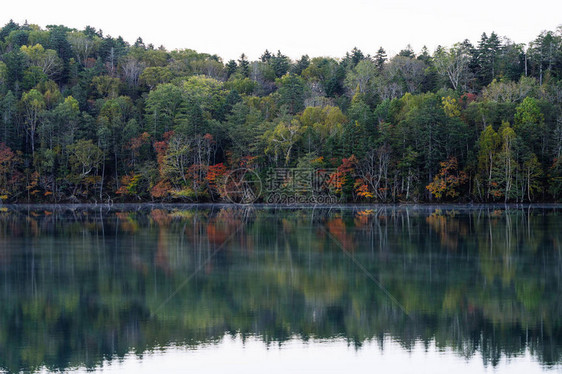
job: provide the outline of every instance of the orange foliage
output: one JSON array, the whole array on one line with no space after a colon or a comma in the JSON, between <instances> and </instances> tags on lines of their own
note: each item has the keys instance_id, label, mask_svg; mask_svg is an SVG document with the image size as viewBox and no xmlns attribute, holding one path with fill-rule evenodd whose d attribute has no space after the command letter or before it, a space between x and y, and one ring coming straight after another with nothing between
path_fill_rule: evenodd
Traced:
<instances>
[{"instance_id":1,"label":"orange foliage","mask_svg":"<svg viewBox=\"0 0 562 374\"><path fill-rule=\"evenodd\" d=\"M158 171L159 169L160 176L164 178L166 165L165 160L168 147L168 143L170 139L174 134L174 131L170 131L163 134L164 141L157 141L153 143L153 146L157 155ZM169 195L171 191L172 187L169 181L163 179L158 182L151 190L152 197L159 198L165 197Z\"/></svg>"},{"instance_id":2,"label":"orange foliage","mask_svg":"<svg viewBox=\"0 0 562 374\"><path fill-rule=\"evenodd\" d=\"M157 154L157 160L159 167L160 175L164 175L165 158L168 147L168 143L170 139L174 134L173 130L163 134L164 141L157 141L152 144Z\"/></svg>"},{"instance_id":3,"label":"orange foliage","mask_svg":"<svg viewBox=\"0 0 562 374\"><path fill-rule=\"evenodd\" d=\"M426 189L430 191L438 200L445 196L446 197L455 198L459 196L459 192L455 189L465 183L469 179L464 171L458 172L458 163L457 158L453 157L448 160L440 163L441 167L440 173L434 178L433 182L426 186Z\"/></svg>"},{"instance_id":4,"label":"orange foliage","mask_svg":"<svg viewBox=\"0 0 562 374\"><path fill-rule=\"evenodd\" d=\"M358 161L356 157L353 154L351 157L342 159L342 164L337 168L336 172L331 174L328 181L328 185L336 191L334 192L340 193L347 180L348 175L354 171Z\"/></svg>"},{"instance_id":5,"label":"orange foliage","mask_svg":"<svg viewBox=\"0 0 562 374\"><path fill-rule=\"evenodd\" d=\"M449 249L454 251L458 248L459 238L467 235L468 231L467 226L457 219L454 218L454 214L443 215L441 210L438 209L425 219L426 221L433 230L438 234L439 234L441 245Z\"/></svg>"},{"instance_id":6,"label":"orange foliage","mask_svg":"<svg viewBox=\"0 0 562 374\"><path fill-rule=\"evenodd\" d=\"M171 222L172 218L171 217L165 210L159 209L153 209L150 214L151 218L160 226L168 226Z\"/></svg>"},{"instance_id":7,"label":"orange foliage","mask_svg":"<svg viewBox=\"0 0 562 374\"><path fill-rule=\"evenodd\" d=\"M214 139L212 135L208 133L206 133L203 137L204 140L211 144L214 143Z\"/></svg>"},{"instance_id":8,"label":"orange foliage","mask_svg":"<svg viewBox=\"0 0 562 374\"><path fill-rule=\"evenodd\" d=\"M14 158L15 158L15 154L12 152L11 148L7 147L5 143L0 143L0 173L4 173L9 171L9 167Z\"/></svg>"},{"instance_id":9,"label":"orange foliage","mask_svg":"<svg viewBox=\"0 0 562 374\"><path fill-rule=\"evenodd\" d=\"M159 182L151 189L151 195L156 198L160 198L168 196L170 193L172 188L171 184L167 181L163 180Z\"/></svg>"},{"instance_id":10,"label":"orange foliage","mask_svg":"<svg viewBox=\"0 0 562 374\"><path fill-rule=\"evenodd\" d=\"M146 132L143 133L137 137L131 138L128 143L126 147L126 148L131 150L136 151L144 144L148 142L150 138L150 134Z\"/></svg>"},{"instance_id":11,"label":"orange foliage","mask_svg":"<svg viewBox=\"0 0 562 374\"><path fill-rule=\"evenodd\" d=\"M131 182L133 178L133 174L129 175L125 175L121 177L120 182L121 180L121 185L119 189L116 192L116 194L128 194L129 192L127 187Z\"/></svg>"},{"instance_id":12,"label":"orange foliage","mask_svg":"<svg viewBox=\"0 0 562 374\"><path fill-rule=\"evenodd\" d=\"M212 188L217 188L217 182L224 177L227 171L227 170L226 166L222 163L217 164L209 166L206 178Z\"/></svg>"},{"instance_id":13,"label":"orange foliage","mask_svg":"<svg viewBox=\"0 0 562 374\"><path fill-rule=\"evenodd\" d=\"M171 131L166 132L163 134L163 138L166 143L168 142L175 133L173 130Z\"/></svg>"},{"instance_id":14,"label":"orange foliage","mask_svg":"<svg viewBox=\"0 0 562 374\"><path fill-rule=\"evenodd\" d=\"M158 237L157 250L155 254L155 264L163 270L166 274L170 274L170 263L168 253L168 234L166 229L164 226L160 226Z\"/></svg>"},{"instance_id":15,"label":"orange foliage","mask_svg":"<svg viewBox=\"0 0 562 374\"><path fill-rule=\"evenodd\" d=\"M240 167L250 168L253 167L255 162L257 158L256 156L243 156L240 162Z\"/></svg>"},{"instance_id":16,"label":"orange foliage","mask_svg":"<svg viewBox=\"0 0 562 374\"><path fill-rule=\"evenodd\" d=\"M369 191L369 186L360 179L355 180L355 187L356 187L355 191L358 196L365 198L373 198L374 194L373 193Z\"/></svg>"},{"instance_id":17,"label":"orange foliage","mask_svg":"<svg viewBox=\"0 0 562 374\"><path fill-rule=\"evenodd\" d=\"M353 251L355 246L352 238L347 232L345 224L341 218L337 218L331 220L327 223L328 231L337 239L339 243L343 248L344 250L349 251Z\"/></svg>"},{"instance_id":18,"label":"orange foliage","mask_svg":"<svg viewBox=\"0 0 562 374\"><path fill-rule=\"evenodd\" d=\"M231 233L230 227L224 222L219 221L215 219L210 221L206 229L209 242L216 245L220 245L224 243L227 239Z\"/></svg>"},{"instance_id":19,"label":"orange foliage","mask_svg":"<svg viewBox=\"0 0 562 374\"><path fill-rule=\"evenodd\" d=\"M139 183L141 179L141 175L137 175L133 173L121 177L121 184L120 188L116 192L116 194L133 195L133 196L137 195L138 191L137 190Z\"/></svg>"},{"instance_id":20,"label":"orange foliage","mask_svg":"<svg viewBox=\"0 0 562 374\"><path fill-rule=\"evenodd\" d=\"M354 222L358 227L365 226L367 225L371 217L373 216L374 212L373 210L363 210L356 213L356 218Z\"/></svg>"},{"instance_id":21,"label":"orange foliage","mask_svg":"<svg viewBox=\"0 0 562 374\"><path fill-rule=\"evenodd\" d=\"M31 174L31 176L30 181L26 188L26 189L31 191L30 193L33 195L38 194L36 193L40 192L37 188L39 185L39 173L36 171Z\"/></svg>"},{"instance_id":22,"label":"orange foliage","mask_svg":"<svg viewBox=\"0 0 562 374\"><path fill-rule=\"evenodd\" d=\"M117 212L115 213L121 223L121 229L126 232L133 233L137 231L138 229L138 223L131 217L129 213L125 212Z\"/></svg>"}]
</instances>

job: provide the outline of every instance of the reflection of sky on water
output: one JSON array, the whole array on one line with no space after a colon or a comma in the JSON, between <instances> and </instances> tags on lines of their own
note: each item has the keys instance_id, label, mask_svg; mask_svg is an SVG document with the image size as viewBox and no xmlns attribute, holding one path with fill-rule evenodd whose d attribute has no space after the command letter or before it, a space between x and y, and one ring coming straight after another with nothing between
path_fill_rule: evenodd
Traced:
<instances>
[{"instance_id":1,"label":"reflection of sky on water","mask_svg":"<svg viewBox=\"0 0 562 374\"><path fill-rule=\"evenodd\" d=\"M304 373L344 373L350 370L354 372L405 373L457 374L486 372L499 374L534 373L543 372L544 368L527 352L522 356L511 358L504 358L496 367L484 366L480 354L467 359L460 357L449 349L438 349L433 343L427 348L420 342L410 351L406 351L397 343L388 338L384 342L384 352L378 342L369 342L357 350L342 340L304 342L296 338L284 343L280 346L275 344L267 346L258 338L249 338L243 343L241 337L224 337L220 343L201 346L196 349L188 349L181 347L170 347L164 350L152 352L139 356L133 353L129 354L121 361L104 362L102 366L94 371L106 373L133 373L137 374L162 372L171 373L181 372L186 373L265 373L269 374ZM87 373L82 369L76 369L76 373ZM552 371L561 368L556 366Z\"/></svg>"}]
</instances>

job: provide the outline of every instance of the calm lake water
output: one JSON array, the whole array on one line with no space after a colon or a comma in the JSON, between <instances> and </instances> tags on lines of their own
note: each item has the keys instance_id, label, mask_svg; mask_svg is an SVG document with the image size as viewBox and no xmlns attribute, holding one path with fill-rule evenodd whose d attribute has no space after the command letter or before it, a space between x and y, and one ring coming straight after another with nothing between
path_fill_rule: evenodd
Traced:
<instances>
[{"instance_id":1,"label":"calm lake water","mask_svg":"<svg viewBox=\"0 0 562 374\"><path fill-rule=\"evenodd\" d=\"M387 206L315 208L309 207L242 207L219 205L131 205L123 206L4 206L0 211L0 371L153 372L308 372L426 372L431 373L560 371L562 365L562 206Z\"/></svg>"}]
</instances>

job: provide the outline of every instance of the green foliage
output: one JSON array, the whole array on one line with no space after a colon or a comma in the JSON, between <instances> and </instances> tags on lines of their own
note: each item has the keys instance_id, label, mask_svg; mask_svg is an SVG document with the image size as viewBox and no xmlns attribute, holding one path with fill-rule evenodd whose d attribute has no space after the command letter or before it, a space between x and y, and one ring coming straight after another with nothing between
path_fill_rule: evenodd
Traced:
<instances>
[{"instance_id":1,"label":"green foliage","mask_svg":"<svg viewBox=\"0 0 562 374\"><path fill-rule=\"evenodd\" d=\"M150 92L146 101L145 117L146 123L146 130L158 139L164 133L171 130L177 115L178 115L182 101L182 89L172 84L163 84L160 85Z\"/></svg>"},{"instance_id":2,"label":"green foliage","mask_svg":"<svg viewBox=\"0 0 562 374\"><path fill-rule=\"evenodd\" d=\"M541 111L538 104L537 100L531 97L526 97L521 104L517 106L515 116L515 122L516 126L528 125L526 124L539 126L544 123L544 116Z\"/></svg>"},{"instance_id":3,"label":"green foliage","mask_svg":"<svg viewBox=\"0 0 562 374\"><path fill-rule=\"evenodd\" d=\"M148 67L140 74L140 81L147 85L150 90L154 89L157 85L167 83L171 81L173 75L169 68L163 67Z\"/></svg>"},{"instance_id":4,"label":"green foliage","mask_svg":"<svg viewBox=\"0 0 562 374\"><path fill-rule=\"evenodd\" d=\"M21 25L11 22L0 30L0 141L20 156L17 169L33 187L26 198L41 201L41 191L51 201L122 198L133 199L130 189L122 190L121 180L133 185L141 198L197 201L220 196L206 181L208 171L219 164L230 170L249 163L259 171L304 163L308 156L320 159L325 167L340 167L343 159L357 161L345 187L347 199L363 198L372 201L428 201L433 197L425 187L434 182L444 160L457 159L458 172L466 173L470 187L462 190L457 200L521 202L560 199L558 164L562 153L560 115L562 44L559 32L543 32L530 45L526 55L522 46L494 34L483 34L476 46L465 40L450 47L440 47L431 55L426 47L418 54L409 47L390 57L382 47L371 57L355 47L342 58L303 56L295 62L281 52L265 51L258 61L250 61L246 55L226 63L218 56L187 49L170 51L145 44L140 37L132 46L120 38L113 38L90 26L80 31L63 26ZM100 148L104 156L85 184L69 176L78 174L72 168L70 146L83 141Z\"/></svg>"},{"instance_id":5,"label":"green foliage","mask_svg":"<svg viewBox=\"0 0 562 374\"><path fill-rule=\"evenodd\" d=\"M266 132L263 136L266 142L267 146L265 149L265 153L274 155L275 163L277 165L279 159L284 160L283 166L288 167L291 160L292 151L295 145L302 135L303 129L302 125L295 119L289 122L283 121L279 122L273 129Z\"/></svg>"},{"instance_id":6,"label":"green foliage","mask_svg":"<svg viewBox=\"0 0 562 374\"><path fill-rule=\"evenodd\" d=\"M93 169L98 168L103 158L103 153L100 148L93 144L91 140L80 140L73 144L68 146L67 149L70 154L70 162L72 171L81 179L91 173Z\"/></svg>"},{"instance_id":7,"label":"green foliage","mask_svg":"<svg viewBox=\"0 0 562 374\"><path fill-rule=\"evenodd\" d=\"M117 96L120 83L119 79L106 76L97 76L92 79L92 84L95 89L100 97L114 98Z\"/></svg>"},{"instance_id":8,"label":"green foliage","mask_svg":"<svg viewBox=\"0 0 562 374\"><path fill-rule=\"evenodd\" d=\"M248 78L237 78L225 82L225 88L238 92L239 94L250 95L254 92L257 86L256 82Z\"/></svg>"},{"instance_id":9,"label":"green foliage","mask_svg":"<svg viewBox=\"0 0 562 374\"><path fill-rule=\"evenodd\" d=\"M304 108L304 103L305 87L303 79L293 74L288 74L276 81L279 88L279 105L287 107L289 113L294 114L303 110Z\"/></svg>"}]
</instances>

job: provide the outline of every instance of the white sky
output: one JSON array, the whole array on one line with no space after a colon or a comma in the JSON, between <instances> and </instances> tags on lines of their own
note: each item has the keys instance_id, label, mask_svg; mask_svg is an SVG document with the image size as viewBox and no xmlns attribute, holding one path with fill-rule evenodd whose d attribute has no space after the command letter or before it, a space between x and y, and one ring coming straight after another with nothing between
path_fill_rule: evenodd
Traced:
<instances>
[{"instance_id":1,"label":"white sky","mask_svg":"<svg viewBox=\"0 0 562 374\"><path fill-rule=\"evenodd\" d=\"M11 18L18 23L29 22L44 27L49 24L61 24L79 29L89 25L113 36L121 36L132 44L140 35L146 44L163 45L168 49L189 48L200 52L215 53L226 59L236 58L243 52L252 59L258 58L266 48L275 52L279 49L294 60L302 55L341 57L356 45L365 53L374 54L381 45L391 56L410 43L417 53L425 44L432 52L437 45L449 45L467 38L476 44L482 32L496 31L500 36L507 36L517 43L528 43L543 30L553 30L562 23L562 0L536 0L532 1L510 0L306 0L175 0L96 0L92 1L62 0L27 0L23 1L3 1L0 7L0 24L5 25Z\"/></svg>"}]
</instances>

